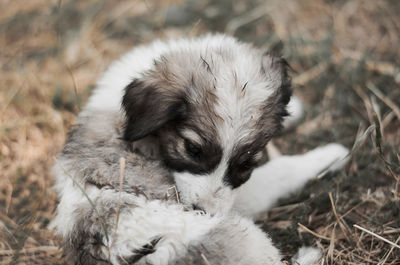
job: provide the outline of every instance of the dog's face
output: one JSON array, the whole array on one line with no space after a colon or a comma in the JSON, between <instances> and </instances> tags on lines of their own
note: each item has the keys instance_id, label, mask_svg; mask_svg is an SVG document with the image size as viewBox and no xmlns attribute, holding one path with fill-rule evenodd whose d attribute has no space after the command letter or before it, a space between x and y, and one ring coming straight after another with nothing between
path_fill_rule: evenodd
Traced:
<instances>
[{"instance_id":1,"label":"dog's face","mask_svg":"<svg viewBox=\"0 0 400 265\"><path fill-rule=\"evenodd\" d=\"M184 49L167 52L154 62L153 68L127 86L122 104L126 114L126 122L124 140L135 141L151 134L159 138L160 152L166 167L173 173L183 203L212 213L228 211L232 206L236 189L247 181L262 157L262 151L269 140L280 128L291 93L286 62L281 58L266 54L248 45L237 44L229 46L209 47L205 49L188 47Z\"/></svg>"}]
</instances>

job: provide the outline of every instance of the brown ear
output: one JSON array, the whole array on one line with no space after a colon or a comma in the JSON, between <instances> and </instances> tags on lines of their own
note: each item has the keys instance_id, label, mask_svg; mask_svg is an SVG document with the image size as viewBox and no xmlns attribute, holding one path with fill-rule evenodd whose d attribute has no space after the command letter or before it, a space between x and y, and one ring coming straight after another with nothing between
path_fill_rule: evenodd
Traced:
<instances>
[{"instance_id":1,"label":"brown ear","mask_svg":"<svg viewBox=\"0 0 400 265\"><path fill-rule=\"evenodd\" d=\"M156 131L169 122L183 117L186 109L186 107L183 95L178 91L164 91L161 89L154 86L147 85L142 81L135 79L126 87L122 102L122 106L126 114L126 120L125 129L123 137L125 141L134 141L144 137Z\"/></svg>"}]
</instances>

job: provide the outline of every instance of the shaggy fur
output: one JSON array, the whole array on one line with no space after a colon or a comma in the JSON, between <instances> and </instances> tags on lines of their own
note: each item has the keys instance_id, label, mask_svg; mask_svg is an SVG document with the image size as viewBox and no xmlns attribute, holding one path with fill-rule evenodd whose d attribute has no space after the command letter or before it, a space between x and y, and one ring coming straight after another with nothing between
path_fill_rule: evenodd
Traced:
<instances>
[{"instance_id":1,"label":"shaggy fur","mask_svg":"<svg viewBox=\"0 0 400 265\"><path fill-rule=\"evenodd\" d=\"M254 170L259 165L265 145L280 129L291 94L290 83L285 60L223 35L210 35L201 38L164 41L158 41L146 46L137 47L112 65L104 75L85 108L79 116L77 125L71 132L54 168L60 202L52 225L65 242L70 264L244 264L281 264L281 256L268 237L249 220L269 208L278 198L300 188L311 178L347 154L347 149L335 143L316 149L304 155L278 158ZM125 162L122 184L120 180L121 157ZM298 260L308 260L303 264L313 264L309 257L303 253Z\"/></svg>"}]
</instances>

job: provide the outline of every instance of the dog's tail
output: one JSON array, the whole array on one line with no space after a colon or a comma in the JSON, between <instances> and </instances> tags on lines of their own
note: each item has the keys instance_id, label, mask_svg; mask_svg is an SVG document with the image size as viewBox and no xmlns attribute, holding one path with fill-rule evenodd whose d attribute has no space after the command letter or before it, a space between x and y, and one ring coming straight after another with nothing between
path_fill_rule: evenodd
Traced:
<instances>
[{"instance_id":1,"label":"dog's tail","mask_svg":"<svg viewBox=\"0 0 400 265\"><path fill-rule=\"evenodd\" d=\"M322 252L318 249L314 247L301 247L298 251L296 255L292 258L292 264L295 265L317 265L321 264Z\"/></svg>"}]
</instances>

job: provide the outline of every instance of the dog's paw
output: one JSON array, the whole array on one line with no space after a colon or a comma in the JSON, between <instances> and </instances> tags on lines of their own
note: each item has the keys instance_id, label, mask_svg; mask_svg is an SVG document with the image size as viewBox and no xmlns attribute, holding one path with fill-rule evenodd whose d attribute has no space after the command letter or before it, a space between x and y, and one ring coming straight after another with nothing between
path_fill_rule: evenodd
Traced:
<instances>
[{"instance_id":1,"label":"dog's paw","mask_svg":"<svg viewBox=\"0 0 400 265\"><path fill-rule=\"evenodd\" d=\"M319 147L310 152L309 155L313 157L315 163L325 170L332 171L336 171L342 169L348 160L349 149L340 144L332 143L325 146Z\"/></svg>"},{"instance_id":2,"label":"dog's paw","mask_svg":"<svg viewBox=\"0 0 400 265\"><path fill-rule=\"evenodd\" d=\"M186 252L187 247L181 242L178 240L166 240L161 239L157 244L155 248L153 253L150 254L145 257L146 264L157 265L167 265L173 263L180 257L184 256Z\"/></svg>"},{"instance_id":3,"label":"dog's paw","mask_svg":"<svg viewBox=\"0 0 400 265\"><path fill-rule=\"evenodd\" d=\"M177 241L176 242L159 237L154 240L138 249L131 250L129 255L126 254L117 258L118 262L113 262L113 264L135 264L158 265L167 265L173 263L176 259L185 254L185 247Z\"/></svg>"}]
</instances>

